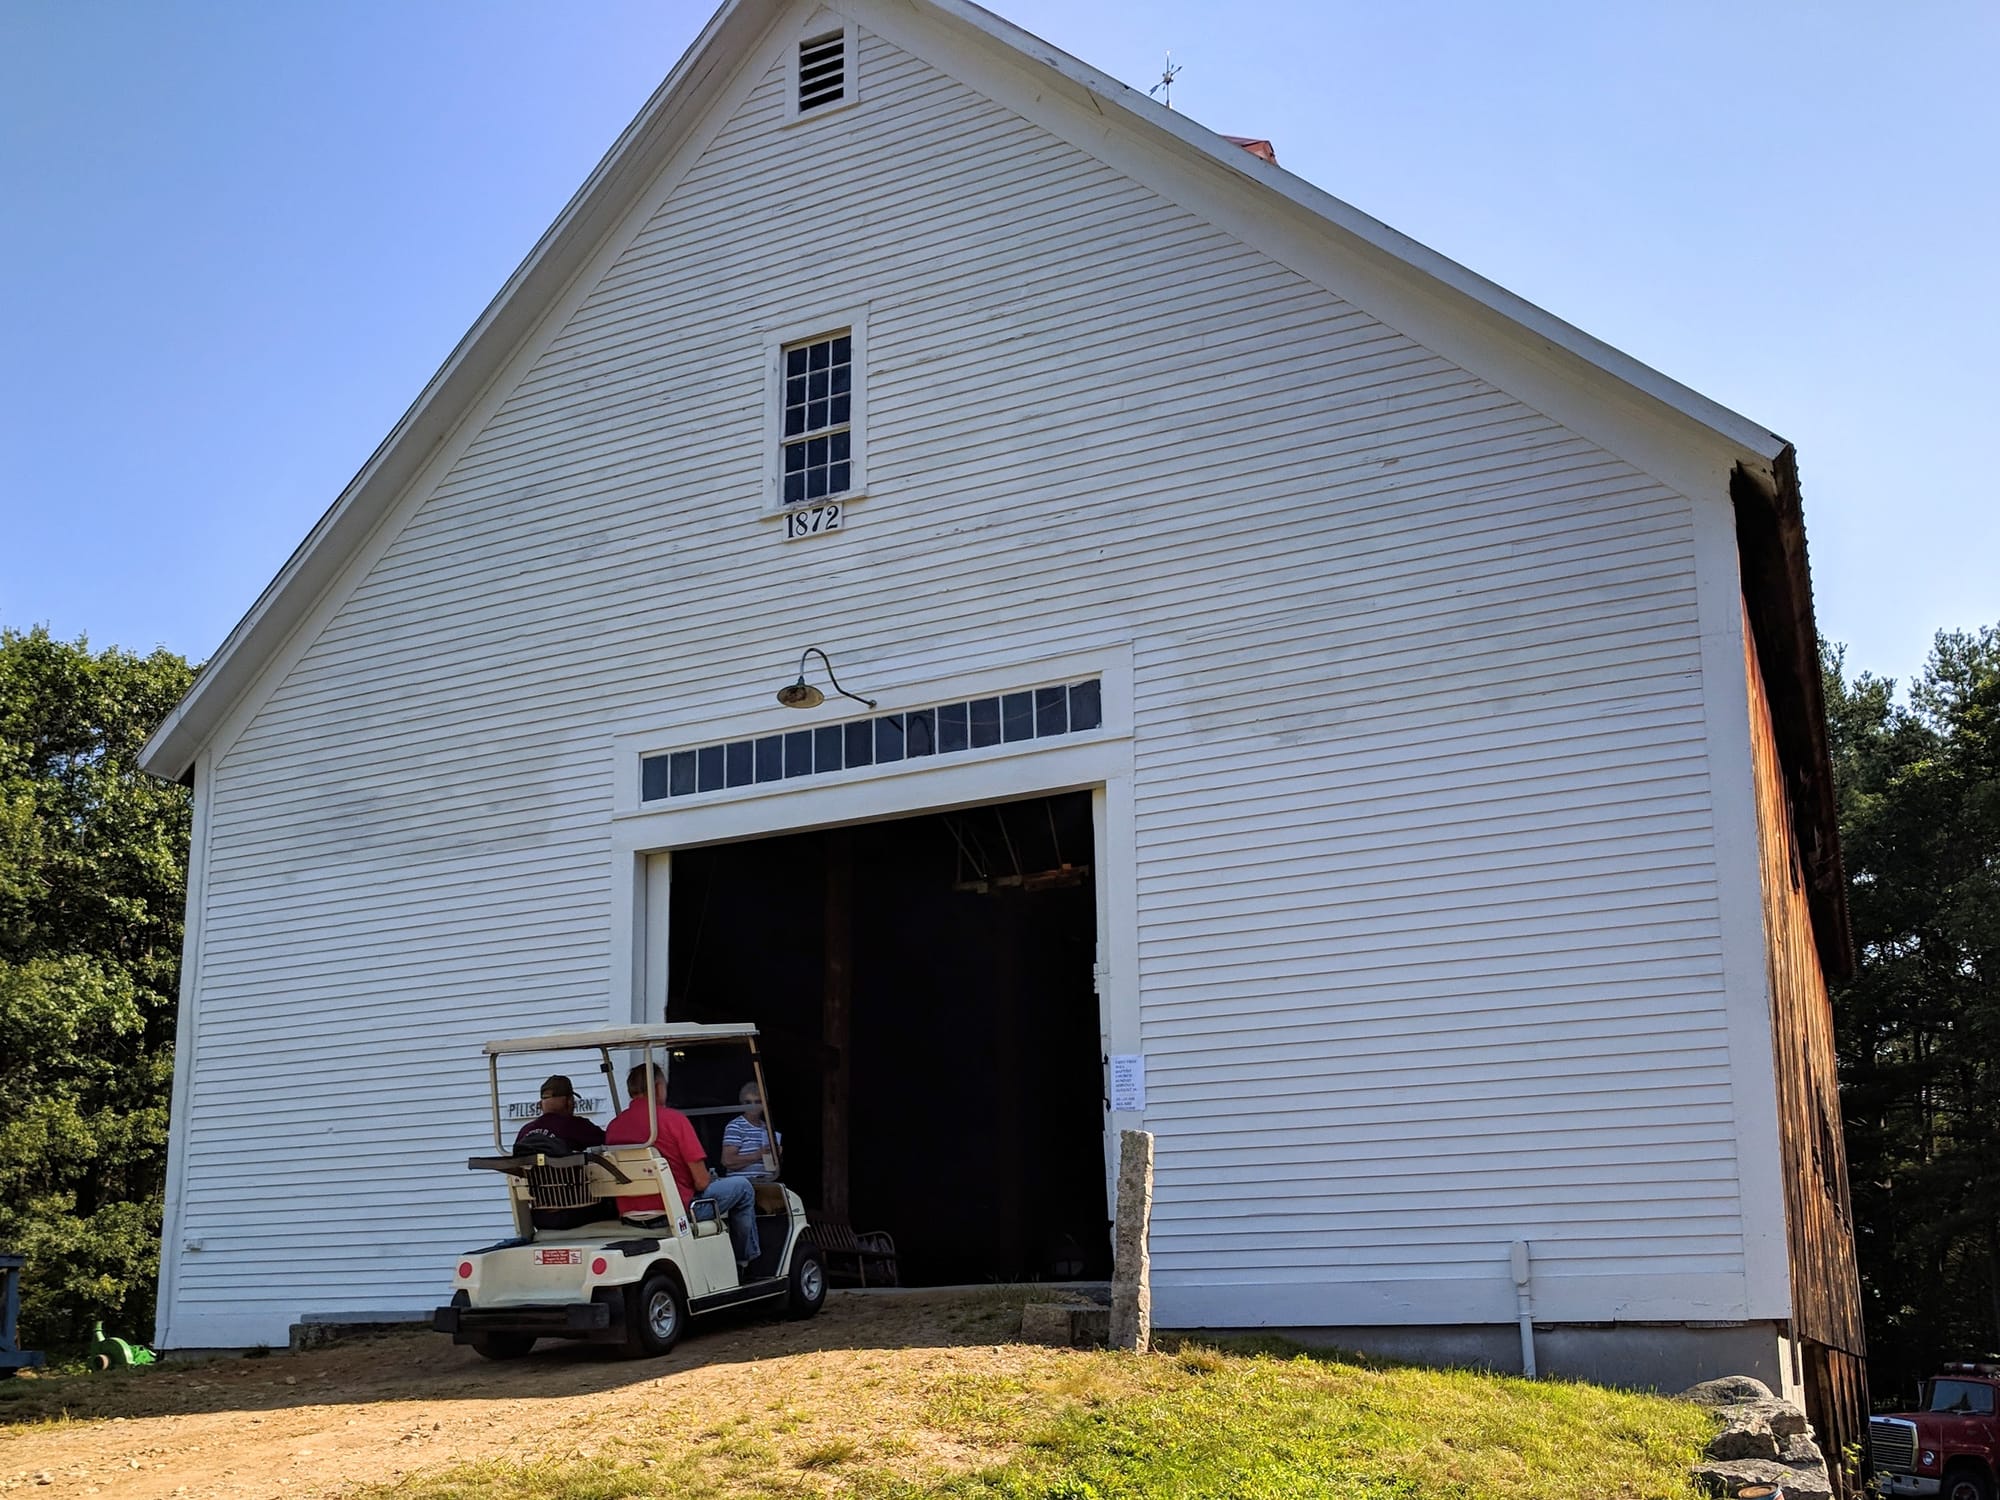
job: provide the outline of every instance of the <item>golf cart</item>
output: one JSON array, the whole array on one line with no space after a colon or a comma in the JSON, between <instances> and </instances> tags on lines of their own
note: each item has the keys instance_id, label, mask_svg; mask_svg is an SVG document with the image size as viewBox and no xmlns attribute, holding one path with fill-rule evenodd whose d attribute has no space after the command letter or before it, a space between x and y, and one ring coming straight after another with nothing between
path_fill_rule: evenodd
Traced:
<instances>
[{"instance_id":1,"label":"golf cart","mask_svg":"<svg viewBox=\"0 0 2000 1500\"><path fill-rule=\"evenodd\" d=\"M504 1135L501 1062L532 1054L594 1053L615 1115L619 1105L620 1055L644 1064L649 1098L659 1075L667 1079L669 1102L690 1118L713 1171L721 1170L720 1138L744 1083L764 1084L753 1025L662 1024L600 1028L485 1043L497 1155L472 1157L467 1167L503 1176L513 1214L516 1237L464 1254L456 1264L451 1303L435 1310L431 1326L490 1359L520 1358L544 1337L614 1345L635 1358L663 1354L676 1343L691 1316L749 1304L781 1305L794 1317L812 1316L823 1303L827 1278L799 1196L774 1180L754 1183L760 1255L739 1269L725 1218L710 1200L683 1202L659 1141L656 1110L645 1143L578 1148L546 1133L530 1132L515 1144ZM767 1121L775 1160L777 1134Z\"/></svg>"}]
</instances>

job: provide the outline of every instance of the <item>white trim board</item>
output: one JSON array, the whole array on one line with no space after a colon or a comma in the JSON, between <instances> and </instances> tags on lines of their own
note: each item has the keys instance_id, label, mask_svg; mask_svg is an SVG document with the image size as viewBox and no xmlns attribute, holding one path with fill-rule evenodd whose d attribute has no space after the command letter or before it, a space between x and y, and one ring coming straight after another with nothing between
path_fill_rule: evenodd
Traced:
<instances>
[{"instance_id":1,"label":"white trim board","mask_svg":"<svg viewBox=\"0 0 2000 1500\"><path fill-rule=\"evenodd\" d=\"M213 756L203 755L194 766L193 807L176 1030L175 1061L170 1100L167 1171L165 1180L154 1342L161 1347L176 1346L171 1322L181 1256L188 1163L188 1142L194 1060L199 1041L200 983L212 814Z\"/></svg>"},{"instance_id":2,"label":"white trim board","mask_svg":"<svg viewBox=\"0 0 2000 1500\"><path fill-rule=\"evenodd\" d=\"M1141 1009L1137 958L1136 831L1130 733L1103 739L1048 742L1044 751L973 760L898 762L893 773L860 783L771 783L769 796L700 806L677 805L625 819L614 830L614 882L626 880L636 899L613 902L619 912L631 907L643 914L635 930L614 928L610 1013L650 1019L655 996L664 1016L669 972L670 888L674 850L934 813L1080 790L1092 793L1094 900L1098 955L1094 970L1100 1017L1100 1037L1108 1053L1141 1051ZM1106 1111L1104 1137L1107 1211L1115 1210L1116 1151L1121 1130L1144 1128L1144 1111ZM628 976L631 989L618 993L619 976Z\"/></svg>"}]
</instances>

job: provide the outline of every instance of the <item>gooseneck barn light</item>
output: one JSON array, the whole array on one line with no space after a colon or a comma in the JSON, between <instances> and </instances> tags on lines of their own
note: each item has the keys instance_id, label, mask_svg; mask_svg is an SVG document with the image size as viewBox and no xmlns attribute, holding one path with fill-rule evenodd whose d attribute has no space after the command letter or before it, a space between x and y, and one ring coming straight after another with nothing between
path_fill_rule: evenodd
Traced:
<instances>
[{"instance_id":1,"label":"gooseneck barn light","mask_svg":"<svg viewBox=\"0 0 2000 1500\"><path fill-rule=\"evenodd\" d=\"M834 673L830 659L821 648L809 646L801 654L798 678L795 682L779 689L776 695L778 703L790 708L809 709L822 705L826 695L806 681L805 672L807 658L813 655L819 656L837 693L874 709L877 701L849 692L840 685Z\"/></svg>"}]
</instances>

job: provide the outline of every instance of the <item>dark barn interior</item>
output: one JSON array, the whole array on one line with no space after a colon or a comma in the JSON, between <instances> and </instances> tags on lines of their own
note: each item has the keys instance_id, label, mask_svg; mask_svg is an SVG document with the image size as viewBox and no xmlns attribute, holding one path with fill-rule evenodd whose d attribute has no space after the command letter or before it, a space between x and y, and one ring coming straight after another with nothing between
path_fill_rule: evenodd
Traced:
<instances>
[{"instance_id":1,"label":"dark barn interior","mask_svg":"<svg viewBox=\"0 0 2000 1500\"><path fill-rule=\"evenodd\" d=\"M1079 792L844 828L676 852L672 880L668 1017L694 1021L751 1020L759 1026L773 1120L784 1139L784 1177L819 1218L893 1236L904 1286L1109 1276L1099 1012L1092 980L1096 933L1091 794Z\"/></svg>"}]
</instances>

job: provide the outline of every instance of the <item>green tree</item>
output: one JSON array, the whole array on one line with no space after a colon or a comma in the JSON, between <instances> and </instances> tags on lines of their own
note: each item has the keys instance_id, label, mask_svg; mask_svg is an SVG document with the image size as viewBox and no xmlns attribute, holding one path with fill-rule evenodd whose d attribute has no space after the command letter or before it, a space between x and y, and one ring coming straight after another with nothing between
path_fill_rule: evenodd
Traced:
<instances>
[{"instance_id":1,"label":"green tree","mask_svg":"<svg viewBox=\"0 0 2000 1500\"><path fill-rule=\"evenodd\" d=\"M136 753L193 680L187 662L163 650L145 657L56 640L38 630L0 632L0 1246L26 1254L21 1333L29 1346L74 1347L101 1316L110 1330L150 1339L157 1265L190 812L188 793L138 772Z\"/></svg>"},{"instance_id":2,"label":"green tree","mask_svg":"<svg viewBox=\"0 0 2000 1500\"><path fill-rule=\"evenodd\" d=\"M2000 628L1972 633L1942 633L1906 707L1895 702L1893 682L1863 674L1849 681L1837 650L1825 662L1826 691L1859 971L1835 996L1860 1262L1870 1335L1873 1383L1882 1390L1904 1389L1941 1359L2000 1349Z\"/></svg>"}]
</instances>

